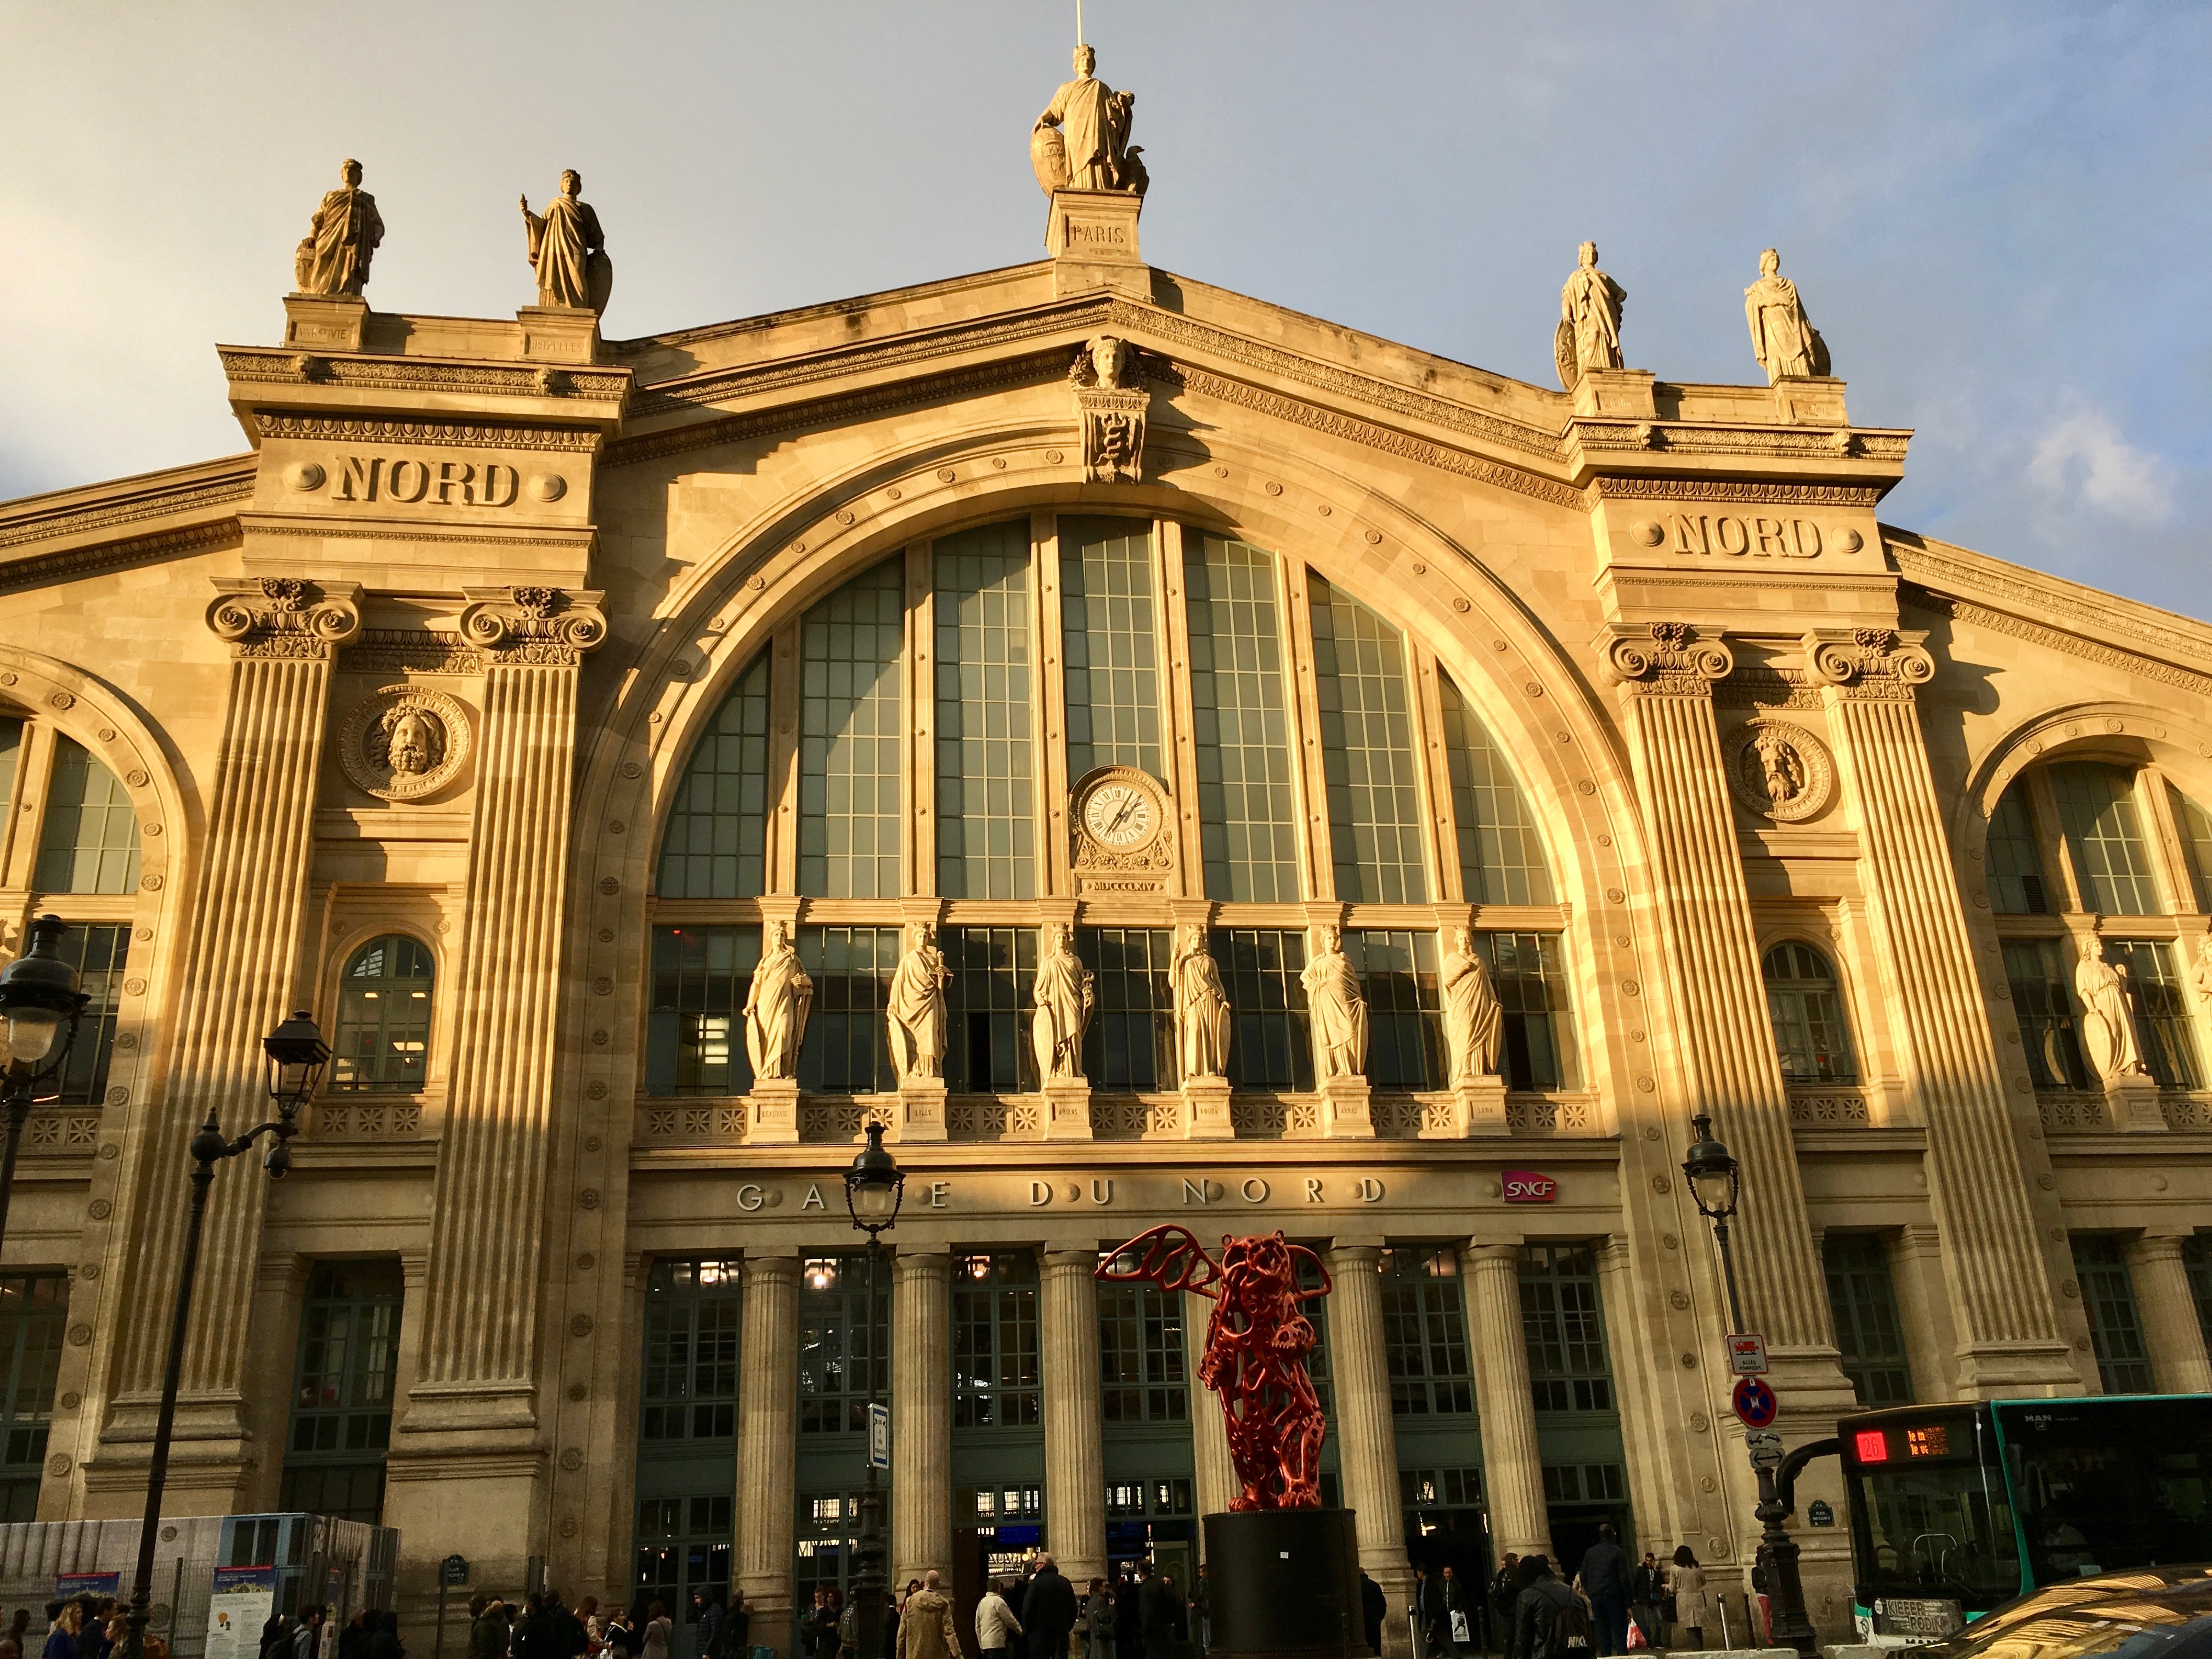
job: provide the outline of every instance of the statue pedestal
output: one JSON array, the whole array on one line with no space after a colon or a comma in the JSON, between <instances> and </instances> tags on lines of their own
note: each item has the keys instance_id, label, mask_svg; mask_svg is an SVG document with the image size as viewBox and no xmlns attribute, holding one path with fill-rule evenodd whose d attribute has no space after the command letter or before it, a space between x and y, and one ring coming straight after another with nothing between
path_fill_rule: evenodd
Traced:
<instances>
[{"instance_id":1,"label":"statue pedestal","mask_svg":"<svg viewBox=\"0 0 2212 1659\"><path fill-rule=\"evenodd\" d=\"M1227 1139L1235 1137L1231 1109L1231 1088L1225 1078L1206 1078L1186 1080L1182 1091L1188 1108L1184 1131L1187 1139Z\"/></svg>"},{"instance_id":2,"label":"statue pedestal","mask_svg":"<svg viewBox=\"0 0 2212 1659\"><path fill-rule=\"evenodd\" d=\"M1147 303L1152 298L1151 274L1139 254L1138 227L1142 198L1128 191L1064 190L1053 191L1046 244L1053 260L1055 297L1109 289Z\"/></svg>"},{"instance_id":3,"label":"statue pedestal","mask_svg":"<svg viewBox=\"0 0 2212 1659\"><path fill-rule=\"evenodd\" d=\"M947 1088L943 1078L908 1078L900 1082L898 1117L889 1139L902 1144L945 1141L948 1138L945 1106Z\"/></svg>"},{"instance_id":4,"label":"statue pedestal","mask_svg":"<svg viewBox=\"0 0 2212 1659\"><path fill-rule=\"evenodd\" d=\"M284 345L315 351L359 353L362 349L366 322L370 311L364 298L354 295L325 296L291 294L284 298L286 319Z\"/></svg>"},{"instance_id":5,"label":"statue pedestal","mask_svg":"<svg viewBox=\"0 0 2212 1659\"><path fill-rule=\"evenodd\" d=\"M1784 377L1775 381L1771 387L1778 421L1784 424L1804 424L1826 426L1847 426L1849 422L1845 407L1845 381L1833 377Z\"/></svg>"},{"instance_id":6,"label":"statue pedestal","mask_svg":"<svg viewBox=\"0 0 2212 1659\"><path fill-rule=\"evenodd\" d=\"M1236 1659L1349 1659L1369 1653L1364 1638L1358 1552L1353 1510L1308 1508L1209 1514L1202 1521L1210 1590L1211 1652Z\"/></svg>"},{"instance_id":7,"label":"statue pedestal","mask_svg":"<svg viewBox=\"0 0 2212 1659\"><path fill-rule=\"evenodd\" d=\"M1651 372L1621 369L1590 369L1583 372L1574 390L1574 407L1577 416L1656 420L1655 376Z\"/></svg>"},{"instance_id":8,"label":"statue pedestal","mask_svg":"<svg viewBox=\"0 0 2212 1659\"><path fill-rule=\"evenodd\" d=\"M598 313L584 307L520 307L516 313L522 334L523 355L531 360L588 366L595 362L600 341Z\"/></svg>"},{"instance_id":9,"label":"statue pedestal","mask_svg":"<svg viewBox=\"0 0 2212 1659\"><path fill-rule=\"evenodd\" d=\"M2168 1127L2160 1105L2158 1084L2145 1073L2118 1073L2106 1079L2106 1106L2113 1127L2124 1133L2166 1133Z\"/></svg>"},{"instance_id":10,"label":"statue pedestal","mask_svg":"<svg viewBox=\"0 0 2212 1659\"><path fill-rule=\"evenodd\" d=\"M1493 1075L1461 1085L1453 1090L1454 1114L1449 1138L1501 1137L1510 1133L1505 1109L1505 1087L1503 1077ZM1422 1138L1448 1139L1445 1133L1431 1134L1425 1129Z\"/></svg>"},{"instance_id":11,"label":"statue pedestal","mask_svg":"<svg viewBox=\"0 0 2212 1659\"><path fill-rule=\"evenodd\" d=\"M797 1109L799 1091L796 1079L757 1080L748 1098L746 1143L755 1146L798 1144Z\"/></svg>"},{"instance_id":12,"label":"statue pedestal","mask_svg":"<svg viewBox=\"0 0 2212 1659\"><path fill-rule=\"evenodd\" d=\"M1043 1105L1042 1137L1048 1140L1091 1140L1093 1137L1089 1111L1090 1089L1086 1079L1060 1079L1044 1085L1040 1091Z\"/></svg>"},{"instance_id":13,"label":"statue pedestal","mask_svg":"<svg viewBox=\"0 0 2212 1659\"><path fill-rule=\"evenodd\" d=\"M1370 1086L1364 1076L1340 1076L1324 1079L1318 1086L1323 1136L1333 1139L1374 1139L1375 1132L1370 1107Z\"/></svg>"}]
</instances>

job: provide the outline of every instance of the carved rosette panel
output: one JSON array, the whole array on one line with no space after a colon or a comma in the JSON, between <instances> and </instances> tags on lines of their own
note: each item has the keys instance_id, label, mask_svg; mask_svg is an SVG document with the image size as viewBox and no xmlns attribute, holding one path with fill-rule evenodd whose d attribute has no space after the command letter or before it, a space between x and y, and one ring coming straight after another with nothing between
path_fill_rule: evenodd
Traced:
<instances>
[{"instance_id":1,"label":"carved rosette panel","mask_svg":"<svg viewBox=\"0 0 2212 1659\"><path fill-rule=\"evenodd\" d=\"M430 796L451 783L461 770L472 744L472 724L465 706L448 695L404 683L380 688L349 709L341 727L337 757L347 776L363 791L384 800L411 800Z\"/></svg>"},{"instance_id":2,"label":"carved rosette panel","mask_svg":"<svg viewBox=\"0 0 2212 1659\"><path fill-rule=\"evenodd\" d=\"M1801 726L1773 718L1756 718L1746 722L1730 745L1729 772L1729 787L1736 799L1753 813L1780 822L1797 822L1815 815L1826 806L1832 795L1834 772L1832 759L1822 741Z\"/></svg>"},{"instance_id":3,"label":"carved rosette panel","mask_svg":"<svg viewBox=\"0 0 2212 1659\"><path fill-rule=\"evenodd\" d=\"M1808 677L1815 683L1838 688L1845 696L1911 702L1916 688L1933 679L1936 669L1932 653L1924 647L1924 631L1901 632L1884 628L1862 628L1845 635L1818 631L1807 634L1802 641Z\"/></svg>"},{"instance_id":4,"label":"carved rosette panel","mask_svg":"<svg viewBox=\"0 0 2212 1659\"><path fill-rule=\"evenodd\" d=\"M504 664L574 665L585 653L604 642L607 630L599 593L532 586L487 590L466 589L471 603L461 614L459 629L465 641L486 652L493 661Z\"/></svg>"},{"instance_id":5,"label":"carved rosette panel","mask_svg":"<svg viewBox=\"0 0 2212 1659\"><path fill-rule=\"evenodd\" d=\"M1721 640L1700 638L1687 624L1664 622L1650 623L1646 629L1617 623L1601 646L1603 665L1609 678L1638 693L1699 696L1710 695L1714 684L1727 678L1735 667L1734 655Z\"/></svg>"},{"instance_id":6,"label":"carved rosette panel","mask_svg":"<svg viewBox=\"0 0 2212 1659\"><path fill-rule=\"evenodd\" d=\"M317 584L296 578L216 578L219 597L211 603L205 616L208 627L219 637L233 644L235 657L327 659L337 647L353 639L361 630L361 617L349 584L347 592L331 592Z\"/></svg>"}]
</instances>

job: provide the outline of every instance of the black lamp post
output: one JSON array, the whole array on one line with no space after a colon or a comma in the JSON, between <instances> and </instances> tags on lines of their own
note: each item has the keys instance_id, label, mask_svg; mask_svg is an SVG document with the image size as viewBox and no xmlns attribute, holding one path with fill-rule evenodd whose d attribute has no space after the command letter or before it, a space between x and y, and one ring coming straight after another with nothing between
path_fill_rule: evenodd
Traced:
<instances>
[{"instance_id":1,"label":"black lamp post","mask_svg":"<svg viewBox=\"0 0 2212 1659\"><path fill-rule=\"evenodd\" d=\"M6 1058L4 1078L6 1121L4 1152L0 1152L0 1241L3 1241L20 1139L31 1107L43 1087L58 1076L66 1066L88 996L76 989L77 972L60 958L57 948L67 926L57 917L47 914L31 922L29 949L0 972L0 1017L5 1022Z\"/></svg>"},{"instance_id":2,"label":"black lamp post","mask_svg":"<svg viewBox=\"0 0 2212 1659\"><path fill-rule=\"evenodd\" d=\"M878 1121L866 1125L866 1144L844 1174L846 1198L853 1224L868 1235L868 1271L866 1319L868 1322L869 1443L854 1562L851 1644L857 1659L882 1659L884 1601L884 1547L883 1536L883 1498L872 1443L876 1412L878 1368L881 1361L872 1328L878 1287L878 1264L881 1255L880 1234L894 1226L902 1201L904 1176L884 1146L884 1127Z\"/></svg>"},{"instance_id":3,"label":"black lamp post","mask_svg":"<svg viewBox=\"0 0 2212 1659\"><path fill-rule=\"evenodd\" d=\"M1811 1659L1820 1652L1817 1638L1806 1613L1799 1569L1800 1547L1782 1524L1790 1507L1783 1496L1775 1469L1753 1462L1759 1498L1754 1514L1762 1524L1761 1552L1767 1563L1775 1639ZM1742 1333L1744 1322L1729 1243L1729 1222L1736 1212L1741 1192L1741 1169L1737 1160L1711 1133L1710 1115L1699 1113L1692 1119L1695 1138L1682 1166L1700 1214L1711 1222L1723 1269L1732 1332Z\"/></svg>"},{"instance_id":4,"label":"black lamp post","mask_svg":"<svg viewBox=\"0 0 2212 1659\"><path fill-rule=\"evenodd\" d=\"M264 1041L268 1092L276 1109L276 1119L258 1124L234 1139L223 1136L214 1105L187 1148L194 1164L189 1219L184 1243L153 1449L125 1645L125 1659L140 1659L149 1613L153 1564L187 1337L193 1286L208 1199L216 1164L250 1151L264 1133L275 1137L263 1160L270 1179L282 1179L290 1167L289 1140L297 1132L296 1120L331 1056L309 1013L295 1012Z\"/></svg>"}]
</instances>

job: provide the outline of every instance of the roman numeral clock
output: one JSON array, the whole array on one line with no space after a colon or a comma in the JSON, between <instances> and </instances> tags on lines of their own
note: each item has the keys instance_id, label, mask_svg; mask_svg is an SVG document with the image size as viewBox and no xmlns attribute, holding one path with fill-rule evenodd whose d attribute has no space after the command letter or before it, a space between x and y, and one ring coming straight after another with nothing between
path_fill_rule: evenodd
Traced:
<instances>
[{"instance_id":1,"label":"roman numeral clock","mask_svg":"<svg viewBox=\"0 0 2212 1659\"><path fill-rule=\"evenodd\" d=\"M1097 768L1076 781L1071 794L1072 858L1078 893L1156 893L1167 889L1175 859L1170 802L1160 781L1139 769L1119 765Z\"/></svg>"}]
</instances>

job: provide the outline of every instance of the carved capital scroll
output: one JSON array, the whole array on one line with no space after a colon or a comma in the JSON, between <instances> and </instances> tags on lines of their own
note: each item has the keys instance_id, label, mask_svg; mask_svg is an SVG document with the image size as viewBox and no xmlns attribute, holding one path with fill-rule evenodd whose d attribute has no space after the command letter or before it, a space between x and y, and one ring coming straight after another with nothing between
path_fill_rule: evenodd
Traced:
<instances>
[{"instance_id":1,"label":"carved capital scroll","mask_svg":"<svg viewBox=\"0 0 2212 1659\"><path fill-rule=\"evenodd\" d=\"M1802 637L1807 672L1814 684L1836 688L1845 697L1911 702L1915 688L1931 680L1936 672L1933 655L1924 646L1925 630L1902 631L1884 628L1864 628L1850 630L1812 630Z\"/></svg>"},{"instance_id":2,"label":"carved capital scroll","mask_svg":"<svg viewBox=\"0 0 2212 1659\"><path fill-rule=\"evenodd\" d=\"M1727 678L1735 666L1733 653L1719 637L1701 637L1694 629L1680 623L1655 623L1646 625L1611 623L1598 641L1601 666L1608 679L1638 694L1709 696L1714 684Z\"/></svg>"},{"instance_id":3,"label":"carved capital scroll","mask_svg":"<svg viewBox=\"0 0 2212 1659\"><path fill-rule=\"evenodd\" d=\"M214 578L218 594L206 612L207 625L219 637L232 643L235 658L328 659L335 649L360 633L359 584L347 582L316 583L295 577Z\"/></svg>"},{"instance_id":4,"label":"carved capital scroll","mask_svg":"<svg viewBox=\"0 0 2212 1659\"><path fill-rule=\"evenodd\" d=\"M463 589L470 602L459 618L459 631L465 641L487 652L494 663L572 665L605 641L607 628L598 591L572 591L544 586L520 586Z\"/></svg>"}]
</instances>

